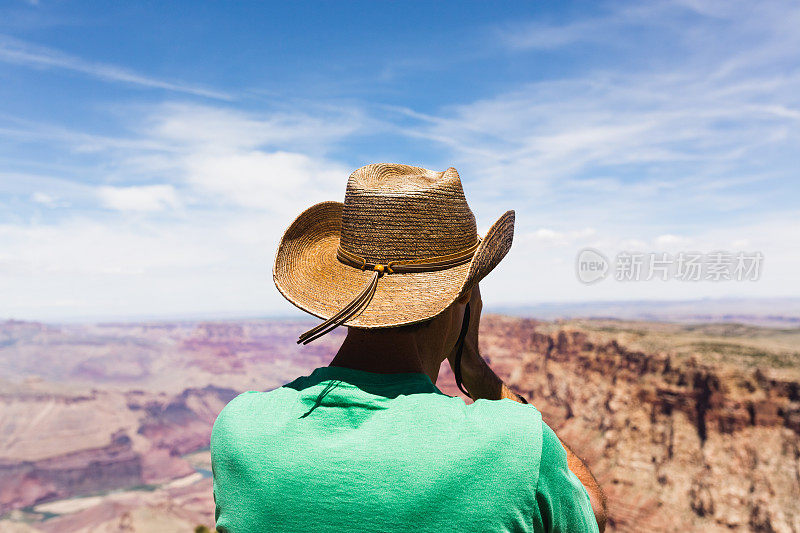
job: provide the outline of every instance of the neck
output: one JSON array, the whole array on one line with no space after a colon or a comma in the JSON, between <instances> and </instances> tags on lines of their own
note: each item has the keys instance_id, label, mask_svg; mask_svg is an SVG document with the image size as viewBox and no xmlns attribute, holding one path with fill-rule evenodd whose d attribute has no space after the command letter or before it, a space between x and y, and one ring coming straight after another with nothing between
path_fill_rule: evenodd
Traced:
<instances>
[{"instance_id":1,"label":"neck","mask_svg":"<svg viewBox=\"0 0 800 533\"><path fill-rule=\"evenodd\" d=\"M394 331L390 329L376 330L367 330L350 328L343 344L329 366L337 366L378 373L395 373L418 372L427 374L434 384L437 380L442 357L435 349L431 349L430 344L423 342L412 332L406 333Z\"/></svg>"}]
</instances>

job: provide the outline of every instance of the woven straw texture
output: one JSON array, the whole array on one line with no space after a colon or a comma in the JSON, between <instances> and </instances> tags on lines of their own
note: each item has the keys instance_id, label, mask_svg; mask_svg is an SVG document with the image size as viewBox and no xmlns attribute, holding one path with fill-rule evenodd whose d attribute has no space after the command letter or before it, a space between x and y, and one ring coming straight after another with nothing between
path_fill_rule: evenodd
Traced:
<instances>
[{"instance_id":1,"label":"woven straw texture","mask_svg":"<svg viewBox=\"0 0 800 533\"><path fill-rule=\"evenodd\" d=\"M326 320L353 299L371 279L373 273L340 262L336 257L338 246L373 263L412 260L457 253L474 245L478 239L475 219L467 203L458 174L452 167L442 173L405 165L374 164L357 169L348 180L344 202L322 202L311 207L298 216L283 235L275 260L273 275L277 288L294 306ZM416 323L436 316L493 269L510 249L513 237L514 211L508 211L497 220L484 237L470 262L439 271L388 274L381 276L374 297L360 313L346 322L347 326L367 328L390 327Z\"/></svg>"}]
</instances>

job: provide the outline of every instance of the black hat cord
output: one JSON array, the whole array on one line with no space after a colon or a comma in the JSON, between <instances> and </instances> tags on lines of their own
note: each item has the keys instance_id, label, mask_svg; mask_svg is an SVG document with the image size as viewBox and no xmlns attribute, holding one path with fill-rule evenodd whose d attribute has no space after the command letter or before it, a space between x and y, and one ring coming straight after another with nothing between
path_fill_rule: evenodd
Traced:
<instances>
[{"instance_id":1,"label":"black hat cord","mask_svg":"<svg viewBox=\"0 0 800 533\"><path fill-rule=\"evenodd\" d=\"M469 328L470 316L470 307L469 302L466 305L461 329L457 343L457 349L455 357L455 362L453 370L456 383L459 389L468 397L472 398L468 391L462 386L462 381L461 368L460 368L464 342L465 342L465 338Z\"/></svg>"}]
</instances>

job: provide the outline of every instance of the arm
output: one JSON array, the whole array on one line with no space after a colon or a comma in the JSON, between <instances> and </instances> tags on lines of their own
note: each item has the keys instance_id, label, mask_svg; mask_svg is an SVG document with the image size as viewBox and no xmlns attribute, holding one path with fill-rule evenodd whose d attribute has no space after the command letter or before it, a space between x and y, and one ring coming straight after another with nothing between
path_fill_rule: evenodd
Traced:
<instances>
[{"instance_id":1,"label":"arm","mask_svg":"<svg viewBox=\"0 0 800 533\"><path fill-rule=\"evenodd\" d=\"M471 317L469 330L465 339L461 363L462 380L464 385L474 399L482 399L496 400L507 398L525 404L529 403L525 398L512 390L502 381L478 353L478 329L482 307L482 302L477 284L472 290L470 301ZM584 486L589 496L590 502L601 533L604 531L607 518L607 509L606 498L601 488L587 466L572 450L564 441L559 439L566 453L568 468ZM454 353L448 356L451 368L454 364Z\"/></svg>"}]
</instances>

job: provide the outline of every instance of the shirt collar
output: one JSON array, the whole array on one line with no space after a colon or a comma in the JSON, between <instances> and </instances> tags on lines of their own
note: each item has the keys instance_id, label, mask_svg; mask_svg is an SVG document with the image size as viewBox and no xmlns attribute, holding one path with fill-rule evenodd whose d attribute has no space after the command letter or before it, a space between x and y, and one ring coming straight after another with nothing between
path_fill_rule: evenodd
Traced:
<instances>
[{"instance_id":1,"label":"shirt collar","mask_svg":"<svg viewBox=\"0 0 800 533\"><path fill-rule=\"evenodd\" d=\"M316 382L331 380L338 380L358 386L382 386L395 387L412 392L432 392L443 394L425 373L419 372L387 373L377 373L339 366L325 366L316 368L309 376L309 380Z\"/></svg>"}]
</instances>

